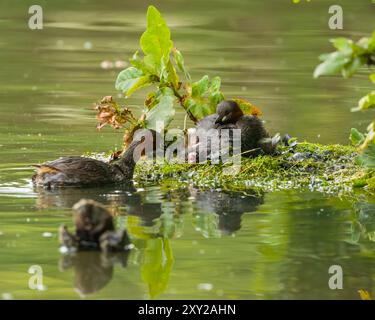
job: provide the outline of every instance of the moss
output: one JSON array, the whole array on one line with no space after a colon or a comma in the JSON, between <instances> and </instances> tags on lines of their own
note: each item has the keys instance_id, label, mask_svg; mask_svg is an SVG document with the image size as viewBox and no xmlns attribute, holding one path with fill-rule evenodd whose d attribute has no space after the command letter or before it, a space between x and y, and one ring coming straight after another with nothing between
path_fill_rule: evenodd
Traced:
<instances>
[{"instance_id":1,"label":"moss","mask_svg":"<svg viewBox=\"0 0 375 320\"><path fill-rule=\"evenodd\" d=\"M233 190L242 190L250 188L259 189L266 191L307 188L313 191L332 193L352 192L355 187L364 187L369 190L375 190L375 175L373 171L367 171L356 163L355 159L357 155L353 147L340 145L323 145L304 142L292 147L279 147L277 155L273 156L261 156L254 158L241 158L241 169L234 175L224 174L229 165L225 164L212 165L208 163L198 164L181 164L161 163L155 164L144 162L137 166L135 179L139 181L150 181L173 180L175 184L192 184L198 187L211 188L221 188Z\"/></svg>"}]
</instances>

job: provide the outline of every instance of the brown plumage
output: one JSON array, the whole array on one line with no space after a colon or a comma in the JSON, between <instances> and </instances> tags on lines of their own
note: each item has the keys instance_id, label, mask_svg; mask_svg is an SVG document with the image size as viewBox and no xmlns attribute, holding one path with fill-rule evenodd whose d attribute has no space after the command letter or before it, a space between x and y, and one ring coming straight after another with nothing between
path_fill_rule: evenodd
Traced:
<instances>
[{"instance_id":1,"label":"brown plumage","mask_svg":"<svg viewBox=\"0 0 375 320\"><path fill-rule=\"evenodd\" d=\"M100 186L111 183L123 183L130 182L133 176L135 166L137 161L140 156L135 157L135 149L142 143L146 150L155 150L156 146L156 132L152 131L140 130L137 136L142 136L144 140L134 140L129 146L125 153L116 161L109 164L98 160L77 156L63 157L56 160L39 165L34 165L36 168L36 174L31 178L35 185L49 188L67 186ZM151 140L150 132L153 135ZM153 146L149 146L150 142Z\"/></svg>"},{"instance_id":2,"label":"brown plumage","mask_svg":"<svg viewBox=\"0 0 375 320\"><path fill-rule=\"evenodd\" d=\"M235 101L227 100L228 101L223 101L217 105L217 112L214 114L206 117L196 124L198 133L204 134L205 130L209 134L209 129L215 129L219 130L228 129L241 129L241 153L245 156L255 156L262 153L271 154L275 151L275 146L272 142L271 138L264 126L263 122L255 115L244 115L240 107Z\"/></svg>"},{"instance_id":3,"label":"brown plumage","mask_svg":"<svg viewBox=\"0 0 375 320\"><path fill-rule=\"evenodd\" d=\"M87 250L102 250L108 252L114 252L123 251L130 241L126 231L124 230L116 233L112 216L103 205L93 200L82 199L73 206L73 221L76 229L74 234L70 233L66 226L61 226L59 230L59 238L60 244L70 249Z\"/></svg>"}]
</instances>

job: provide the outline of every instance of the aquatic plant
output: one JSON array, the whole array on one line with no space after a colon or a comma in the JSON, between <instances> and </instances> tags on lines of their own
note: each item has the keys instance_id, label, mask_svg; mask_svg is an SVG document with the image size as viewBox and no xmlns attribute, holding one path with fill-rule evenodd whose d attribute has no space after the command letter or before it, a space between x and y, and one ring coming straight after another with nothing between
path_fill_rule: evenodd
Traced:
<instances>
[{"instance_id":1,"label":"aquatic plant","mask_svg":"<svg viewBox=\"0 0 375 320\"><path fill-rule=\"evenodd\" d=\"M366 66L371 69L375 64L375 30L370 37L365 37L356 42L346 38L338 38L330 40L337 51L328 54L324 54L320 56L322 63L317 66L314 73L315 78L324 75L333 75L341 73L344 78L349 78L355 74L361 67ZM360 154L357 158L358 163L369 168L375 168L375 119L368 126L366 135L352 127L350 137L353 144L357 147ZM368 109L375 108L375 90L372 91L360 99L357 106L351 109L352 112L363 111ZM375 74L370 74L370 79L375 85Z\"/></svg>"},{"instance_id":2,"label":"aquatic plant","mask_svg":"<svg viewBox=\"0 0 375 320\"><path fill-rule=\"evenodd\" d=\"M97 107L99 123L98 128L102 128L105 124L110 124L115 128L126 127L124 142L125 147L129 144L134 132L140 128L153 129L159 131L164 128L157 128L158 121L163 122L165 129L174 118L176 107L181 107L189 118L195 123L206 116L215 113L216 105L226 98L221 90L221 77L214 77L210 79L208 75L204 75L200 80L193 82L185 65L184 58L181 52L175 47L171 37L171 32L159 11L153 6L149 6L147 13L147 28L140 38L140 45L142 52L136 51L130 60L131 66L119 72L115 85L116 89L122 92L126 100L130 98L134 92L142 88L152 86L152 90L146 94L144 104L145 110L139 119L135 118L129 108L122 107L110 97L104 97ZM238 103L245 114L262 114L259 110L249 102L240 98L233 98Z\"/></svg>"},{"instance_id":3,"label":"aquatic plant","mask_svg":"<svg viewBox=\"0 0 375 320\"><path fill-rule=\"evenodd\" d=\"M187 184L204 189L212 189L246 191L250 189L260 191L258 192L294 189L307 189L314 191L331 194L343 194L351 196L356 188L363 188L371 193L375 188L375 175L357 164L355 160L357 153L354 147L338 145L324 145L303 142L290 146L279 146L277 154L272 156L266 155L250 159L242 157L240 173L233 175L229 175L225 173L226 164L211 165L210 162L195 164L183 164L167 163L155 164L146 161L136 168L135 177L137 181L145 183L155 181L177 185L183 185Z\"/></svg>"}]
</instances>

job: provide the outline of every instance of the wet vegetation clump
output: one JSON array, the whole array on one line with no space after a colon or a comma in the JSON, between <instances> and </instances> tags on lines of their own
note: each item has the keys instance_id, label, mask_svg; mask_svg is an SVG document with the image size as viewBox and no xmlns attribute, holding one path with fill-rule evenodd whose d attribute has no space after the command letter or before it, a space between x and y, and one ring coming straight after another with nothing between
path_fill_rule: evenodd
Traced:
<instances>
[{"instance_id":1,"label":"wet vegetation clump","mask_svg":"<svg viewBox=\"0 0 375 320\"><path fill-rule=\"evenodd\" d=\"M353 192L355 188L360 187L370 192L375 191L375 175L373 170L365 169L357 163L357 153L354 147L338 145L323 145L304 142L292 144L294 146L279 146L276 155L265 155L254 158L242 158L239 173L229 176L223 169L233 164L219 164L213 165L209 162L198 164L190 164L164 163L158 164L147 162L140 162L135 171L135 179L139 181L158 181L171 179L178 184L191 184L198 187L209 188L220 188L234 190L244 190L252 188L268 191L303 188L326 193L334 193Z\"/></svg>"}]
</instances>

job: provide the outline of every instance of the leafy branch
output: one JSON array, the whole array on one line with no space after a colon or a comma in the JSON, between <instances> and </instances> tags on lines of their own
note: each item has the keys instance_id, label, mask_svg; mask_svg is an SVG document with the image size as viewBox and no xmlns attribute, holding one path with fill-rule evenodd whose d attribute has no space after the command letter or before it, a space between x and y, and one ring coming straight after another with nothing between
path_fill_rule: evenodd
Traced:
<instances>
[{"instance_id":1,"label":"leafy branch","mask_svg":"<svg viewBox=\"0 0 375 320\"><path fill-rule=\"evenodd\" d=\"M147 13L147 28L140 38L140 47L142 52L136 51L130 60L131 66L119 73L115 85L116 89L122 92L126 100L136 91L150 86L153 88L146 96L144 103L145 110L138 120L130 113L128 108L122 108L111 98L109 111L107 101L103 106L99 104L97 117L100 122L99 129L108 123L115 128L126 126L124 142L125 148L136 130L140 127L157 130L157 122L161 120L166 128L174 118L176 107L181 107L194 123L211 114L215 113L217 104L226 98L221 91L221 77L215 77L211 79L206 75L196 82L192 82L191 77L186 67L182 53L175 47L171 37L171 32L159 11L153 6L149 6ZM236 99L244 113L260 115L260 111L249 102L243 99Z\"/></svg>"},{"instance_id":2,"label":"leafy branch","mask_svg":"<svg viewBox=\"0 0 375 320\"><path fill-rule=\"evenodd\" d=\"M375 64L375 30L371 37L365 37L356 42L345 38L337 38L330 41L336 49L336 51L328 54L324 54L319 57L322 63L317 66L314 73L315 78L324 75L330 75L341 74L344 78L348 78L354 75L361 67L366 66L371 69ZM350 138L353 144L357 146L360 155L357 159L359 163L371 168L375 168L375 121L374 119L368 127L366 135L361 133L356 129L352 127ZM368 110L375 107L375 89L360 99L357 106L351 109L352 112ZM375 86L375 74L371 74L370 79Z\"/></svg>"}]
</instances>

